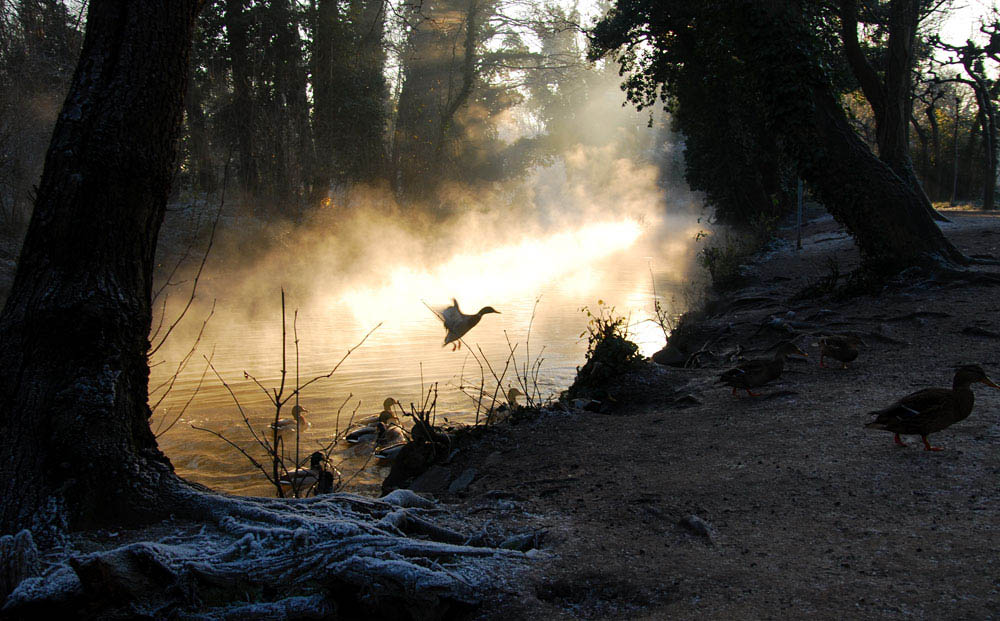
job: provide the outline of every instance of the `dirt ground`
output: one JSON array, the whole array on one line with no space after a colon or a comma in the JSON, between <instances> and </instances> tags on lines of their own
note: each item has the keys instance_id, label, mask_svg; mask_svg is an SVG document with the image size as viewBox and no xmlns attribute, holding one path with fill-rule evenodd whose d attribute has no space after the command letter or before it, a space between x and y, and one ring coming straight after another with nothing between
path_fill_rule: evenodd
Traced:
<instances>
[{"instance_id":1,"label":"dirt ground","mask_svg":"<svg viewBox=\"0 0 1000 621\"><path fill-rule=\"evenodd\" d=\"M950 386L956 364L980 363L994 379L1000 380L1000 326L996 326L1000 289L982 285L942 285L906 281L879 294L842 301L825 298L794 302L794 294L830 273L830 257L845 274L858 260L850 240L829 218L808 226L801 252L789 244L761 259L723 313L704 318L704 333L717 335L698 369L655 368L630 384L613 413L554 412L491 434L451 464L453 476L472 467L476 478L463 493L439 496L457 509L512 531L539 532L540 548L527 572L496 585L478 619L718 619L865 618L972 619L1000 617L1000 392L976 383L977 404L970 418L930 438L943 452L925 452L915 436L907 449L893 446L892 433L863 429L868 413L925 386ZM789 335L811 356L806 362L789 362L781 379L765 387L760 398L735 398L715 380L739 353L752 358ZM966 254L1000 254L1000 214L951 211L944 231ZM868 345L849 369L819 368L816 336L824 332L860 333Z\"/></svg>"},{"instance_id":2,"label":"dirt ground","mask_svg":"<svg viewBox=\"0 0 1000 621\"><path fill-rule=\"evenodd\" d=\"M800 252L788 241L750 266L745 287L730 294L693 324L691 340L700 349L699 368L670 368L652 364L614 389L615 403L603 413L560 408L489 429L423 482L441 503L450 526L483 532L489 542L527 535L535 548L495 584L471 618L483 621L506 619L758 619L843 618L1000 619L1000 392L976 383L977 405L969 418L930 438L942 452L925 452L915 436L907 448L894 447L891 433L864 429L870 412L922 387L950 385L956 365L977 362L1000 381L1000 326L996 326L1000 288L985 282L925 282L911 275L873 297L796 299L795 294L835 273L847 274L858 261L850 239L828 216L808 224ZM775 343L790 338L810 354L809 360L789 361L781 379L763 388L761 397L735 397L715 380L740 357L763 357ZM952 211L944 232L968 255L1000 255L1000 213ZM830 332L859 334L867 345L848 369L818 367L817 337ZM123 536L115 533L113 542L94 542L93 549L121 545ZM149 528L138 532L144 542L159 535ZM1000 275L1000 266L975 270Z\"/></svg>"}]
</instances>

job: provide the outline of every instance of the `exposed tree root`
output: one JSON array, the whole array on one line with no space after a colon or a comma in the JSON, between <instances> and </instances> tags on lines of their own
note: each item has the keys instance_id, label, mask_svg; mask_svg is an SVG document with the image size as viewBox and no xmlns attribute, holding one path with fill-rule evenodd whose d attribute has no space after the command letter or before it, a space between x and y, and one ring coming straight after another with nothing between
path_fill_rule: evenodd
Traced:
<instances>
[{"instance_id":1,"label":"exposed tree root","mask_svg":"<svg viewBox=\"0 0 1000 621\"><path fill-rule=\"evenodd\" d=\"M1000 274L995 273L983 272L967 269L942 269L935 270L929 274L925 284L932 286L995 286L1000 285ZM1000 265L1000 262L989 264L991 265ZM980 265L986 264L976 263Z\"/></svg>"},{"instance_id":2,"label":"exposed tree root","mask_svg":"<svg viewBox=\"0 0 1000 621\"><path fill-rule=\"evenodd\" d=\"M969 265L996 266L1000 266L1000 258L993 256L995 255L980 254L968 256L967 259Z\"/></svg>"},{"instance_id":3,"label":"exposed tree root","mask_svg":"<svg viewBox=\"0 0 1000 621\"><path fill-rule=\"evenodd\" d=\"M120 618L201 615L206 618L329 618L441 619L454 617L475 607L487 583L493 582L504 566L524 560L523 552L468 545L475 537L436 523L447 514L434 504L405 489L378 500L343 493L298 500L230 497L191 492L192 508L206 518L158 539L123 545L102 552L78 553L70 549L45 557L50 568L43 574L25 580L12 592L1 612L6 619L52 614L57 618Z\"/></svg>"},{"instance_id":4,"label":"exposed tree root","mask_svg":"<svg viewBox=\"0 0 1000 621\"><path fill-rule=\"evenodd\" d=\"M888 278L866 270L857 270L850 275L848 283L835 294L840 298L847 298L866 293L877 293L883 286L898 287L911 287L915 286L930 287L953 286L993 286L1000 285L1000 274L975 270L972 266L999 266L1000 261L970 258L963 255L960 261L953 261L937 256L929 257L926 263L910 267Z\"/></svg>"}]
</instances>

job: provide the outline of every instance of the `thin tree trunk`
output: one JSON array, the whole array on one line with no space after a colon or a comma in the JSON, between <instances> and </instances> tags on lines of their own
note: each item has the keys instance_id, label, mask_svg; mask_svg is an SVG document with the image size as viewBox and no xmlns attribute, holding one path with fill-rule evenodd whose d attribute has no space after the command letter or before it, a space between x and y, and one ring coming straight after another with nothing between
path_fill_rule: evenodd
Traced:
<instances>
[{"instance_id":1,"label":"thin tree trunk","mask_svg":"<svg viewBox=\"0 0 1000 621\"><path fill-rule=\"evenodd\" d=\"M203 100L199 87L193 80L189 80L187 95L185 99L186 118L188 127L189 157L189 163L192 174L191 183L196 190L212 194L217 188L217 181L208 138L209 132L205 114L202 106Z\"/></svg>"},{"instance_id":2,"label":"thin tree trunk","mask_svg":"<svg viewBox=\"0 0 1000 621\"><path fill-rule=\"evenodd\" d=\"M976 97L979 122L983 138L983 149L984 153L983 164L984 187L983 196L983 209L991 211L994 207L994 196L997 174L997 116L995 104L990 96L989 86L985 76L980 74L973 65L973 58L971 54L963 55L963 65L970 79L967 83L973 90Z\"/></svg>"},{"instance_id":3,"label":"thin tree trunk","mask_svg":"<svg viewBox=\"0 0 1000 621\"><path fill-rule=\"evenodd\" d=\"M944 190L945 184L943 178L944 167L941 158L941 150L940 129L935 108L936 101L932 101L925 111L931 131L932 159L931 158L932 166L930 176L933 181L932 190L931 194L939 200L944 196Z\"/></svg>"},{"instance_id":4,"label":"thin tree trunk","mask_svg":"<svg viewBox=\"0 0 1000 621\"><path fill-rule=\"evenodd\" d=\"M463 57L461 66L460 85L457 91L453 94L449 91L449 99L441 115L439 130L435 151L435 165L441 165L444 150L451 140L450 134L457 111L465 105L472 93L475 84L476 74L476 62L477 20L479 11L478 0L472 0L468 5L464 23Z\"/></svg>"},{"instance_id":5,"label":"thin tree trunk","mask_svg":"<svg viewBox=\"0 0 1000 621\"><path fill-rule=\"evenodd\" d=\"M927 134L920 126L915 116L911 116L911 124L919 142L919 175L925 179L929 178L929 172L930 168L929 161L929 142Z\"/></svg>"},{"instance_id":6,"label":"thin tree trunk","mask_svg":"<svg viewBox=\"0 0 1000 621\"><path fill-rule=\"evenodd\" d=\"M201 0L133 3L91 0L82 55L53 135L11 294L0 316L0 504L0 533L32 526L36 531L155 519L172 511L165 498L183 488L149 430L147 397L150 298L155 248L175 164L191 38Z\"/></svg>"},{"instance_id":7,"label":"thin tree trunk","mask_svg":"<svg viewBox=\"0 0 1000 621\"><path fill-rule=\"evenodd\" d=\"M959 131L960 109L959 100L956 95L955 102L955 110L953 134L953 172L952 187L950 203L952 206L956 205L957 200L959 173Z\"/></svg>"},{"instance_id":8,"label":"thin tree trunk","mask_svg":"<svg viewBox=\"0 0 1000 621\"><path fill-rule=\"evenodd\" d=\"M979 123L971 123L968 135L968 139L963 149L964 153L958 158L959 166L959 176L960 186L963 190L963 193L959 195L970 201L977 193L978 188L976 184L977 159L976 155L981 127ZM964 184L962 181L964 171Z\"/></svg>"}]
</instances>

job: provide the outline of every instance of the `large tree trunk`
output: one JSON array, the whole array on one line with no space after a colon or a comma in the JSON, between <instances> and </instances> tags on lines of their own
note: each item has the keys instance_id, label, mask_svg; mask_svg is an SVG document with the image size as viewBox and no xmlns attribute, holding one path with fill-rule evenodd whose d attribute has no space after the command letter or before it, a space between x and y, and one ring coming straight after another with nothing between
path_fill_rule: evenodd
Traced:
<instances>
[{"instance_id":1,"label":"large tree trunk","mask_svg":"<svg viewBox=\"0 0 1000 621\"><path fill-rule=\"evenodd\" d=\"M253 137L257 122L257 111L251 83L248 16L245 8L246 0L225 0L224 16L228 45L234 92L229 115L232 125L231 130L237 134L236 145L238 168L238 176L241 190L255 196L259 189L259 174L254 153Z\"/></svg>"},{"instance_id":2,"label":"large tree trunk","mask_svg":"<svg viewBox=\"0 0 1000 621\"><path fill-rule=\"evenodd\" d=\"M358 152L357 160L351 171L354 178L363 182L372 182L384 178L386 170L386 109L385 102L388 98L387 85L384 74L386 59L385 28L386 10L388 3L384 0L352 0L352 13L360 16L360 26L357 64L359 91L356 96L363 112L357 120Z\"/></svg>"},{"instance_id":3,"label":"large tree trunk","mask_svg":"<svg viewBox=\"0 0 1000 621\"><path fill-rule=\"evenodd\" d=\"M842 36L846 57L874 114L878 156L911 187L921 200L922 206L937 220L947 220L934 210L917 177L909 153L909 140L908 129L912 106L911 72L914 59L914 49L920 17L920 0L892 0L889 5L888 41L884 69L881 76L865 55L858 40L857 0L841 0Z\"/></svg>"},{"instance_id":4,"label":"large tree trunk","mask_svg":"<svg viewBox=\"0 0 1000 621\"><path fill-rule=\"evenodd\" d=\"M409 32L407 53L403 57L404 66L395 131L392 160L395 190L399 196L420 199L432 196L444 178L440 172L453 164L454 140L461 132L460 111L468 104L478 78L476 60L482 25L485 21L482 7L477 0L434 0L421 6L425 21Z\"/></svg>"},{"instance_id":5,"label":"large tree trunk","mask_svg":"<svg viewBox=\"0 0 1000 621\"><path fill-rule=\"evenodd\" d=\"M166 457L159 452L148 425L147 362L151 286L156 242L174 168L192 32L201 0L139 2L90 1L86 37L71 88L55 128L13 287L0 320L0 533L27 527L82 527L113 522L138 522L169 514L172 506L165 500L182 488Z\"/></svg>"},{"instance_id":6,"label":"large tree trunk","mask_svg":"<svg viewBox=\"0 0 1000 621\"><path fill-rule=\"evenodd\" d=\"M352 0L346 4L330 0L318 0L314 11L313 64L314 122L317 148L322 164L318 177L321 181L317 186L324 196L331 183L374 182L385 174L386 81L384 75L386 57L384 36L385 6L383 0Z\"/></svg>"},{"instance_id":7,"label":"large tree trunk","mask_svg":"<svg viewBox=\"0 0 1000 621\"><path fill-rule=\"evenodd\" d=\"M341 67L336 60L344 55L341 47L346 36L345 29L336 0L318 0L313 10L312 79L314 109L313 120L313 134L317 157L314 172L312 204L317 203L327 195L334 177L336 154L336 131L339 72Z\"/></svg>"},{"instance_id":8,"label":"large tree trunk","mask_svg":"<svg viewBox=\"0 0 1000 621\"><path fill-rule=\"evenodd\" d=\"M926 198L872 153L851 128L832 90L816 53L809 48L811 39L796 0L761 2L742 1L737 3L741 8L742 27L738 28L740 52L753 68L762 96L768 101L769 123L781 134L786 146L798 160L804 177L821 196L824 203L835 218L849 229L858 244L865 266L881 273L891 273L910 266L935 261L957 262L965 259L941 233L925 206Z\"/></svg>"}]
</instances>

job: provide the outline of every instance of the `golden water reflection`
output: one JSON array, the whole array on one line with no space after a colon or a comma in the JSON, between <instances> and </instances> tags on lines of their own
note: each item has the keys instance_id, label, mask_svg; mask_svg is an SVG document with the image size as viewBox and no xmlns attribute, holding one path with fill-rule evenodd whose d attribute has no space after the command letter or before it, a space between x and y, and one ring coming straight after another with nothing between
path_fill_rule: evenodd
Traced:
<instances>
[{"instance_id":1,"label":"golden water reflection","mask_svg":"<svg viewBox=\"0 0 1000 621\"><path fill-rule=\"evenodd\" d=\"M330 379L318 380L303 392L301 402L310 412L311 425L300 437L302 456L307 454L342 430L355 409L358 417L378 413L385 397L392 396L405 405L418 403L431 385L438 384L438 415L454 422L473 423L476 403L465 393L480 382L480 367L467 348L480 352L500 371L514 343L519 369L542 357L539 387L544 396L556 395L571 383L577 366L583 363L587 342L579 337L588 323L580 308L602 299L630 320L630 335L646 356L664 346L664 334L653 318L653 287L666 310L681 313L695 228L689 219L677 218L668 224L625 219L582 226L578 229L456 255L441 264L425 269L389 262L375 285L317 294L309 302L289 300L287 395L289 387L330 371L346 351L378 323L382 324ZM212 435L191 429L191 423L218 431L262 461L265 453L254 444L228 391L210 375L180 423L158 439L181 476L227 492L272 495L263 477L243 456ZM245 372L269 389L279 387L281 374L281 307L275 306L273 316L255 320L237 319L239 312L221 306L203 342L214 349L214 365L237 396L256 433L263 433L274 413L262 389ZM442 346L445 329L424 304L437 308L448 304L454 296L467 314L489 304L502 312L488 315L465 338L468 347L456 352ZM196 387L203 368L193 364L181 377L172 393L154 414L153 424L173 417ZM337 456L345 476L363 468L368 452L342 451ZM386 472L368 464L351 483L363 486L376 486ZM159 384L170 365L154 368L151 385ZM293 335L299 338L297 378ZM513 385L513 377L506 377L503 388ZM293 324L292 310L302 307Z\"/></svg>"}]
</instances>

